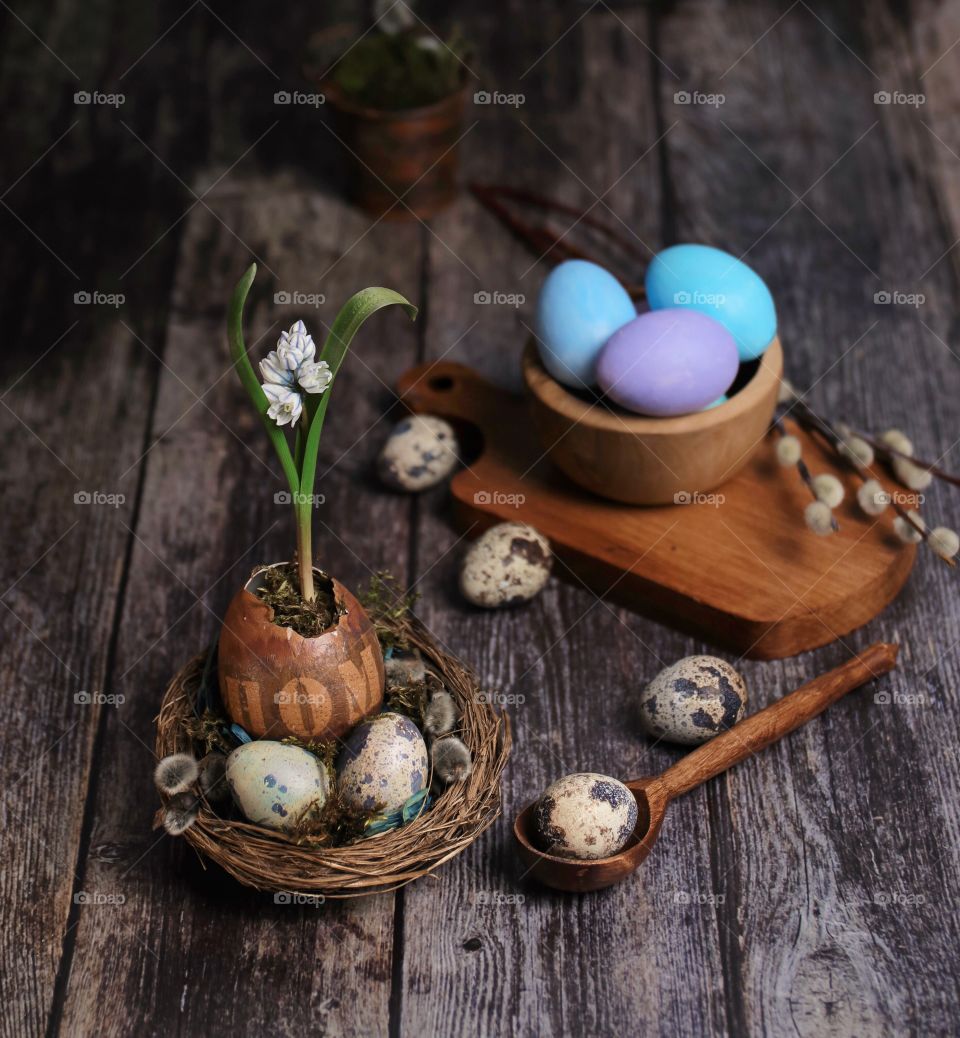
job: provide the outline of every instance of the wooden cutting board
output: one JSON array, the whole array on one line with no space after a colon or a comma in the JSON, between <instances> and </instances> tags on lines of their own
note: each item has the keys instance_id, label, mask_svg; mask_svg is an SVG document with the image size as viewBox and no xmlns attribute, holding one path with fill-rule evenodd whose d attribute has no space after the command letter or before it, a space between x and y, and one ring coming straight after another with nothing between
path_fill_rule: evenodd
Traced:
<instances>
[{"instance_id":1,"label":"wooden cutting board","mask_svg":"<svg viewBox=\"0 0 960 1038\"><path fill-rule=\"evenodd\" d=\"M607 501L579 488L549 462L536 436L525 399L494 386L465 366L442 362L409 369L397 383L402 400L411 411L441 415L458 426L468 446L475 445L476 459L454 476L451 486L457 522L476 535L497 521L523 521L547 535L558 557L556 574L587 585L593 592L751 658L780 658L828 644L870 621L897 595L909 575L917 549L901 543L893 532L891 511L877 519L862 515L855 503L856 478L838 468L812 438L797 428L811 472L834 471L847 485L847 498L836 512L841 530L828 538L808 532L801 513L811 497L795 471L781 469L775 460L773 437L763 442L745 468L729 482L690 504L642 507Z\"/></svg>"}]
</instances>

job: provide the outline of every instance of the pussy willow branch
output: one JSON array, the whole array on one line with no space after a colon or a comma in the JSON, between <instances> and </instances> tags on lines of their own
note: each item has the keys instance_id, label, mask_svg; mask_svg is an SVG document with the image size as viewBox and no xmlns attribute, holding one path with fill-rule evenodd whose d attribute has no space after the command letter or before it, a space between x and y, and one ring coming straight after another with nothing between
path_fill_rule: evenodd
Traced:
<instances>
[{"instance_id":1,"label":"pussy willow branch","mask_svg":"<svg viewBox=\"0 0 960 1038\"><path fill-rule=\"evenodd\" d=\"M832 425L826 420L815 414L800 398L795 396L789 403L799 424L821 438L848 467L852 468L864 484L869 479L878 479L876 474L859 460L841 450L844 440ZM891 500L891 505L897 514L919 534L925 542L929 541L930 533L926 526L918 523L898 502ZM945 562L952 567L957 567L956 559L946 558L934 552Z\"/></svg>"},{"instance_id":2,"label":"pussy willow branch","mask_svg":"<svg viewBox=\"0 0 960 1038\"><path fill-rule=\"evenodd\" d=\"M818 501L819 497L814 486L812 477L805 461L801 456L795 466L803 482L809 490L814 501ZM786 437L788 433L780 417L776 416L773 421L774 427L781 437ZM831 526L835 533L839 529L839 525L831 509Z\"/></svg>"},{"instance_id":3,"label":"pussy willow branch","mask_svg":"<svg viewBox=\"0 0 960 1038\"><path fill-rule=\"evenodd\" d=\"M953 485L960 486L960 477L946 471L935 464L907 454L882 441L876 439L867 434L851 429L851 434L862 439L883 456L891 457L899 457L911 462L915 465L930 472L933 476Z\"/></svg>"}]
</instances>

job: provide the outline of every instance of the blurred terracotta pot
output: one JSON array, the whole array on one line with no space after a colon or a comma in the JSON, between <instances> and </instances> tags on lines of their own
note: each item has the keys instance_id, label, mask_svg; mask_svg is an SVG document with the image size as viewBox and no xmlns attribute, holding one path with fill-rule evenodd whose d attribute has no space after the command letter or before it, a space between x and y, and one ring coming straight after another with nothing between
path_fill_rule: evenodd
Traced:
<instances>
[{"instance_id":1,"label":"blurred terracotta pot","mask_svg":"<svg viewBox=\"0 0 960 1038\"><path fill-rule=\"evenodd\" d=\"M341 738L367 716L377 711L382 704L384 687L384 659L372 622L356 598L339 582L318 573L318 578L330 587L341 612L333 626L318 636L305 638L292 629L272 623L273 610L255 594L258 579L268 566L258 568L228 606L219 640L218 661L219 686L223 703L230 718L254 736L278 740L291 735L308 741Z\"/></svg>"},{"instance_id":2,"label":"blurred terracotta pot","mask_svg":"<svg viewBox=\"0 0 960 1038\"><path fill-rule=\"evenodd\" d=\"M326 99L337 114L339 132L349 150L347 154L348 191L352 201L368 212L391 219L429 218L453 201L457 192L458 152L467 86L439 101L422 107L392 111L372 108L351 101L329 80L321 83Z\"/></svg>"}]
</instances>

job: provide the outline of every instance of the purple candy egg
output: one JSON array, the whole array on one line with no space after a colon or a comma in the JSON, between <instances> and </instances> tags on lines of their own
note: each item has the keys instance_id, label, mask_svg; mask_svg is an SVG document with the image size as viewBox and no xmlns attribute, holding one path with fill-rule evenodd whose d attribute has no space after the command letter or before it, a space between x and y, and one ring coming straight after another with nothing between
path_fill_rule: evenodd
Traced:
<instances>
[{"instance_id":1,"label":"purple candy egg","mask_svg":"<svg viewBox=\"0 0 960 1038\"><path fill-rule=\"evenodd\" d=\"M736 377L739 361L737 344L730 332L716 320L695 310L680 308L669 308L644 313L621 327L608 339L601 352L597 367L597 383L607 396L628 410L651 416L674 416L700 411L726 392Z\"/></svg>"}]
</instances>

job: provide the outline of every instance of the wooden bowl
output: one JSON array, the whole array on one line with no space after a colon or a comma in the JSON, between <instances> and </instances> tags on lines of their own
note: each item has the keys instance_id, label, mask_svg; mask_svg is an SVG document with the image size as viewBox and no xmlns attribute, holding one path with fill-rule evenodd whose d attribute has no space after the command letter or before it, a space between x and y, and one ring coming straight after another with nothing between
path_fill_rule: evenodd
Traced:
<instances>
[{"instance_id":1,"label":"wooden bowl","mask_svg":"<svg viewBox=\"0 0 960 1038\"><path fill-rule=\"evenodd\" d=\"M330 583L335 599L343 611L332 628L315 637L304 638L292 629L272 623L273 610L254 593L261 574L270 567L259 567L228 605L221 632L218 653L218 680L223 704L230 718L253 736L279 740L292 735L307 741L341 738L367 716L377 711L382 705L385 679L383 656L373 624L356 598L339 582L317 571L318 579Z\"/></svg>"},{"instance_id":2,"label":"wooden bowl","mask_svg":"<svg viewBox=\"0 0 960 1038\"><path fill-rule=\"evenodd\" d=\"M688 503L695 495L719 486L742 468L763 439L773 415L783 368L783 356L779 339L775 338L746 380L725 404L699 413L669 418L641 417L619 409L607 401L576 395L549 375L540 360L535 344L529 341L523 360L523 377L532 402L533 416L539 439L552 461L577 484L606 498L633 504Z\"/></svg>"}]
</instances>

